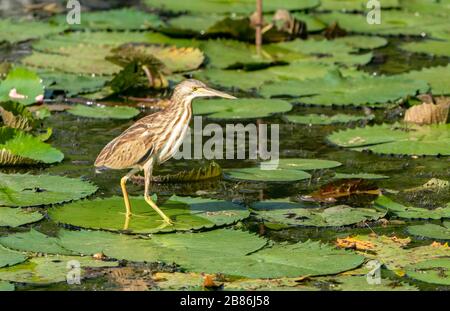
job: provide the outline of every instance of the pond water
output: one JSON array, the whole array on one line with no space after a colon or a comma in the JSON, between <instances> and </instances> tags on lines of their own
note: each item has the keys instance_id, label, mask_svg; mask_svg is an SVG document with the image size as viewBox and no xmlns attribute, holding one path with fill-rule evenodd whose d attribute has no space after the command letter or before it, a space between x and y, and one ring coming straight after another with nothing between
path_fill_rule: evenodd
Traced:
<instances>
[{"instance_id":1,"label":"pond water","mask_svg":"<svg viewBox=\"0 0 450 311\"><path fill-rule=\"evenodd\" d=\"M280 124L280 157L285 158L310 158L327 159L341 162L343 165L334 171L346 173L370 173L387 175L391 178L373 181L379 188L394 191L415 187L423 184L432 178L450 180L450 157L427 157L385 156L342 149L327 142L326 136L334 131L348 127L348 125L311 126L288 123L283 116L277 115L257 121L269 124ZM40 167L2 168L1 172L40 173L56 174L73 177L81 177L96 184L100 188L93 197L107 197L113 195L121 195L119 180L125 172L109 170L97 173L92 165L102 147L132 124L134 120L127 121L101 120L77 117L64 112L58 112L43 121L42 128L52 127L53 133L50 143L64 153L66 159L60 164ZM322 170L314 173L310 180L293 183L264 183L240 182L221 178L199 183L169 183L152 185L152 189L162 201L173 194L196 196L200 193L205 196L248 204L258 200L290 197L296 199L317 190L320 186L330 181L330 171ZM251 216L237 225L241 227L264 236L274 241L296 242L310 239L332 242L337 238L360 233L394 234L399 237L406 237L405 227L415 223L430 223L434 221L411 221L386 225L376 222L361 226L351 226L334 229L325 229L300 227L278 230L267 228L263 222ZM398 43L414 40L409 38L389 38L389 46L375 50L375 57L373 62L359 69L378 74L395 74L425 67L447 64L449 59L415 54L409 54L398 49ZM90 279L79 286L71 286L64 284L45 286L18 285L17 290L52 289L68 290L114 289L116 285L108 282L107 278L99 273L99 277ZM403 199L418 207L433 208L447 204L450 200L450 192L444 191L439 193L412 193L403 195ZM171 159L156 170L155 174L163 174L208 164L207 160L177 160ZM361 113L355 108L316 108L298 105L288 114L324 113L332 115L338 112L349 113ZM403 109L394 108L385 110L374 110L375 118L374 123L394 122L402 117ZM9 60L18 59L28 52L27 44L11 48L0 49L0 57ZM255 165L255 161L235 160L217 160L222 169L248 167ZM52 236L57 230L59 226L47 218L33 227ZM163 271L174 271L173 266L157 265L142 266L129 264L132 268L139 272L146 268ZM128 190L131 195L139 195L143 194L143 186L137 183L129 183ZM409 282L424 290L446 289L413 280ZM14 232L28 230L27 226L14 229L1 229L0 234L5 235ZM414 239L410 246L415 246L429 243L429 241ZM384 269L382 275L395 280L396 276ZM153 111L145 108L138 117L145 116ZM352 203L363 206L364 201ZM219 122L223 127L226 122Z\"/></svg>"}]
</instances>

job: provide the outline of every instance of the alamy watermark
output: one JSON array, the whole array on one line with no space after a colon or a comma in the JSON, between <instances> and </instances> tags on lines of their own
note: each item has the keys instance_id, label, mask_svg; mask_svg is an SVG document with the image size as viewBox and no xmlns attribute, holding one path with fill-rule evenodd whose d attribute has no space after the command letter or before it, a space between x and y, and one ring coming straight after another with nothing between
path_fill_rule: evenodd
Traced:
<instances>
[{"instance_id":1,"label":"alamy watermark","mask_svg":"<svg viewBox=\"0 0 450 311\"><path fill-rule=\"evenodd\" d=\"M261 164L261 169L269 170L278 168L279 152L279 124L257 124L250 123L245 125L240 123L232 124L226 124L225 127L214 123L210 123L203 127L202 116L195 116L193 119L193 131L188 127L186 136L182 143L178 146L178 150L173 159L206 159L210 160L215 159L240 159L263 160Z\"/></svg>"},{"instance_id":2,"label":"alamy watermark","mask_svg":"<svg viewBox=\"0 0 450 311\"><path fill-rule=\"evenodd\" d=\"M66 267L68 270L68 272L66 276L66 280L67 284L72 285L77 285L81 284L81 266L79 261L77 260L70 260L69 262L68 260Z\"/></svg>"},{"instance_id":3,"label":"alamy watermark","mask_svg":"<svg viewBox=\"0 0 450 311\"><path fill-rule=\"evenodd\" d=\"M80 24L81 24L81 5L79 1L77 0L68 0L67 3L66 8L69 10L66 16L66 20L69 25Z\"/></svg>"},{"instance_id":4,"label":"alamy watermark","mask_svg":"<svg viewBox=\"0 0 450 311\"><path fill-rule=\"evenodd\" d=\"M380 0L369 0L366 5L366 8L369 9L369 10L366 16L366 20L368 24L372 25L376 24L377 25L381 24L381 5Z\"/></svg>"}]
</instances>

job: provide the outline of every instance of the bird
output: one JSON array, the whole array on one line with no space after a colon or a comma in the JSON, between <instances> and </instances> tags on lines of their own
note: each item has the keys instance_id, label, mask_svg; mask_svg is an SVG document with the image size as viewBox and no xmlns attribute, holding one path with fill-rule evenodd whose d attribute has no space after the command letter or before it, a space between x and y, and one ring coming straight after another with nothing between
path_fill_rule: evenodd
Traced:
<instances>
[{"instance_id":1,"label":"bird","mask_svg":"<svg viewBox=\"0 0 450 311\"><path fill-rule=\"evenodd\" d=\"M220 97L230 99L236 99L236 97L209 87L201 81L193 79L188 79L179 83L174 89L167 106L162 110L144 117L138 120L106 145L97 156L94 166L98 168L105 168L118 170L125 169L132 169L119 180L126 210L126 227L131 216L133 216L126 186L127 180L140 171L144 171L144 199L151 208L158 213L166 225L173 225L173 221L157 206L150 196L150 184L154 167L163 163L171 158L177 151L187 133L192 115L192 100L199 97Z\"/></svg>"}]
</instances>

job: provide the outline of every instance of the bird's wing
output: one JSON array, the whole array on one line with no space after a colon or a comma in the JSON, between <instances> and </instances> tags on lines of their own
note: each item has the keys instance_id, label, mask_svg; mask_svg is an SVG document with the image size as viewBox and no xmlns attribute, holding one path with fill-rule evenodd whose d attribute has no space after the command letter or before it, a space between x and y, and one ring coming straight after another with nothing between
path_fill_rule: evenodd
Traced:
<instances>
[{"instance_id":1,"label":"bird's wing","mask_svg":"<svg viewBox=\"0 0 450 311\"><path fill-rule=\"evenodd\" d=\"M150 115L138 121L126 130L119 136L107 144L100 153L97 158L94 165L97 167L106 167L116 169L130 168L140 163L151 155L154 149L155 139L159 133L158 122L152 122L154 115Z\"/></svg>"}]
</instances>

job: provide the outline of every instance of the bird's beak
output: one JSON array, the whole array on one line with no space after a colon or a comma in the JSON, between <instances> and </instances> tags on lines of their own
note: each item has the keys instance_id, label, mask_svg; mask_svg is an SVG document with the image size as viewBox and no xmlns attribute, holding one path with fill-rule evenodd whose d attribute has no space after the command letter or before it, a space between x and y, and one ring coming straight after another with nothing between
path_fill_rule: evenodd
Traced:
<instances>
[{"instance_id":1,"label":"bird's beak","mask_svg":"<svg viewBox=\"0 0 450 311\"><path fill-rule=\"evenodd\" d=\"M197 96L202 97L220 97L230 99L237 99L237 98L224 92L219 91L208 87L200 88L196 90L198 91L195 92Z\"/></svg>"}]
</instances>

